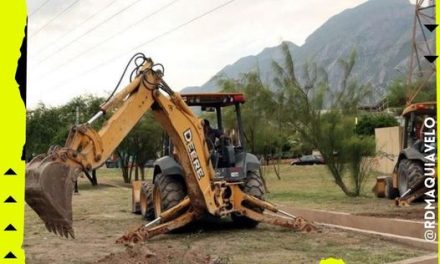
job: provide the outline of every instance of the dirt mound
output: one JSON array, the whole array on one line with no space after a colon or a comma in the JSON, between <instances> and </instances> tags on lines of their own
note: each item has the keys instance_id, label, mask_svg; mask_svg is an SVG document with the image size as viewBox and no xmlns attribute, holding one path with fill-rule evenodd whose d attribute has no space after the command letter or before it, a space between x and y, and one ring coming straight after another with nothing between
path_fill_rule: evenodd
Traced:
<instances>
[{"instance_id":1,"label":"dirt mound","mask_svg":"<svg viewBox=\"0 0 440 264\"><path fill-rule=\"evenodd\" d=\"M212 257L201 252L198 252L194 250L183 251L170 247L166 247L154 250L150 249L145 245L136 245L132 247L127 247L125 251L120 253L115 254L113 253L97 261L96 263L103 264L151 264L183 263L194 264L214 264L219 263L217 257Z\"/></svg>"}]
</instances>

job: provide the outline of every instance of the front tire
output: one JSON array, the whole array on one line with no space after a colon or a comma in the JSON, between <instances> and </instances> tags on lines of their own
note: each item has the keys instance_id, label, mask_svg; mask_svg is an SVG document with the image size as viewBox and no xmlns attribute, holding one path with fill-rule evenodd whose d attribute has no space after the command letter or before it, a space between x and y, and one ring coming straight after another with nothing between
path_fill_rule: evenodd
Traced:
<instances>
[{"instance_id":1,"label":"front tire","mask_svg":"<svg viewBox=\"0 0 440 264\"><path fill-rule=\"evenodd\" d=\"M255 197L259 199L264 200L265 193L266 193L264 185L260 175L255 172L251 171L248 173L244 183L241 189L246 193ZM232 214L231 217L235 224L240 227L245 228L255 228L259 223L259 222L244 216L237 214ZM251 205L246 203L246 201L242 203L246 207L260 213L263 213L263 209Z\"/></svg>"},{"instance_id":2,"label":"front tire","mask_svg":"<svg viewBox=\"0 0 440 264\"><path fill-rule=\"evenodd\" d=\"M178 175L167 175L157 174L154 182L153 195L154 214L156 218L160 215L160 213L176 205L186 197L187 193L186 186L184 181L182 177Z\"/></svg>"}]
</instances>

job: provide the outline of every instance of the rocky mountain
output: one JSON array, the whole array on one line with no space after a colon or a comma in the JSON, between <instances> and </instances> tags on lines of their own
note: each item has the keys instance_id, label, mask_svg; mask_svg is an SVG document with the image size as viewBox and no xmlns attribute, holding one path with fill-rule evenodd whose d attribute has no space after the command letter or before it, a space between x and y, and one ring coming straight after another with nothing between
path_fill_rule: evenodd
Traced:
<instances>
[{"instance_id":1,"label":"rocky mountain","mask_svg":"<svg viewBox=\"0 0 440 264\"><path fill-rule=\"evenodd\" d=\"M351 9L347 9L331 18L308 37L302 46L298 46L290 42L287 42L294 58L297 74L301 78L305 62L313 62L327 71L332 89L338 89L342 74L341 68L338 64L338 59L348 57L353 49L357 54L357 61L353 71L355 78L362 83L371 83L377 90L376 98L381 98L387 83L406 72L409 58L411 53L411 37L414 12L414 6L407 0L371 0ZM235 79L239 78L242 73L259 70L264 82L274 88L273 82L274 74L272 68L272 60L282 63L283 57L280 45L275 47L266 48L258 54L241 58L234 63L223 68L210 80L200 87L189 87L182 90L182 92L193 92L197 91L210 92L219 90L215 76L222 76ZM433 33L426 31L427 36L432 39Z\"/></svg>"}]
</instances>

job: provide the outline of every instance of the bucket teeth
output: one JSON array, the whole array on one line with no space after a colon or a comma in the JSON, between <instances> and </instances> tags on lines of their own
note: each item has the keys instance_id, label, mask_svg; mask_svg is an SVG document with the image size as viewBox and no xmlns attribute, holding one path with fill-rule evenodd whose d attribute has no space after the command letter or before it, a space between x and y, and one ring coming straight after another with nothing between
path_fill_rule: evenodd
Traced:
<instances>
[{"instance_id":1,"label":"bucket teeth","mask_svg":"<svg viewBox=\"0 0 440 264\"><path fill-rule=\"evenodd\" d=\"M74 230L71 228L67 230L69 231L68 232L72 238L75 238Z\"/></svg>"},{"instance_id":2,"label":"bucket teeth","mask_svg":"<svg viewBox=\"0 0 440 264\"><path fill-rule=\"evenodd\" d=\"M63 227L62 231L64 236L64 237L68 238L69 236L69 235L68 231L66 227Z\"/></svg>"},{"instance_id":3,"label":"bucket teeth","mask_svg":"<svg viewBox=\"0 0 440 264\"><path fill-rule=\"evenodd\" d=\"M67 226L68 225L54 223L50 222L45 222L46 229L50 232L51 232L58 235L62 237L69 238L69 235L71 238L75 238L74 231L71 227Z\"/></svg>"},{"instance_id":4,"label":"bucket teeth","mask_svg":"<svg viewBox=\"0 0 440 264\"><path fill-rule=\"evenodd\" d=\"M57 235L58 235L58 232L57 227L54 223L52 226L53 233Z\"/></svg>"},{"instance_id":5,"label":"bucket teeth","mask_svg":"<svg viewBox=\"0 0 440 264\"><path fill-rule=\"evenodd\" d=\"M50 232L55 233L56 233L55 228L55 227L51 222L49 225Z\"/></svg>"},{"instance_id":6,"label":"bucket teeth","mask_svg":"<svg viewBox=\"0 0 440 264\"><path fill-rule=\"evenodd\" d=\"M50 225L46 222L45 221L45 226L48 231L51 232Z\"/></svg>"},{"instance_id":7,"label":"bucket teeth","mask_svg":"<svg viewBox=\"0 0 440 264\"><path fill-rule=\"evenodd\" d=\"M57 231L57 233L59 236L63 236L63 227L61 225L57 225L56 227Z\"/></svg>"}]
</instances>

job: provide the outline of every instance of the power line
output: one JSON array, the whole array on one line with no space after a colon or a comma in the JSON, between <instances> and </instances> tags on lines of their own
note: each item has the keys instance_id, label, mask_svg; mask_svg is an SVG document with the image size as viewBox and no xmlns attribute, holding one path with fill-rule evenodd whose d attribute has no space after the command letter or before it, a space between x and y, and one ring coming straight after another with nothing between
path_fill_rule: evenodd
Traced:
<instances>
[{"instance_id":1,"label":"power line","mask_svg":"<svg viewBox=\"0 0 440 264\"><path fill-rule=\"evenodd\" d=\"M70 46L86 35L92 32L101 26L114 18L128 9L141 1L142 0L136 0L127 6L112 15L108 18L102 21L90 29L73 40L68 44L64 46L61 47L54 52L53 52L48 56L47 56L38 62L39 65L51 57L57 54L62 50Z\"/></svg>"},{"instance_id":2,"label":"power line","mask_svg":"<svg viewBox=\"0 0 440 264\"><path fill-rule=\"evenodd\" d=\"M61 11L61 12L56 15L51 19L43 26L38 30L36 31L38 32L33 33L31 37L34 37L39 33L46 27L55 20L63 14L67 12L76 4L81 0L76 0L73 2L67 7Z\"/></svg>"},{"instance_id":3,"label":"power line","mask_svg":"<svg viewBox=\"0 0 440 264\"><path fill-rule=\"evenodd\" d=\"M237 0L231 0L227 2L217 6L205 12L200 15L185 22L163 33L158 35L155 37L146 41L132 49L127 52L123 52L118 55L111 58L87 70L83 71L80 73L65 81L60 82L53 86L54 87L58 87L72 79L77 78L81 76L83 76L103 66L120 58L129 52L131 52L135 49L139 48L141 46L152 42L157 40L162 37L169 34L202 18L230 4ZM66 64L65 62L64 64L60 66L62 66ZM47 73L51 73L50 71Z\"/></svg>"},{"instance_id":4,"label":"power line","mask_svg":"<svg viewBox=\"0 0 440 264\"><path fill-rule=\"evenodd\" d=\"M113 0L107 5L103 8L91 15L80 23L74 27L77 29L79 28L93 18L98 14L104 11L115 3L117 2L117 0ZM46 45L41 49L36 52L36 54L40 54L41 52L45 50L53 44L58 42L71 33L71 31L67 31L67 32L58 38ZM47 0L49 1L51 0Z\"/></svg>"},{"instance_id":5,"label":"power line","mask_svg":"<svg viewBox=\"0 0 440 264\"><path fill-rule=\"evenodd\" d=\"M146 41L135 47L130 50L131 51L135 50L147 44L155 41L160 38L172 33L173 32L179 29L184 27L193 22L204 17L205 16L218 10L230 4L237 0L231 0L229 1L216 7L212 9L211 9L204 13L192 19L188 20L188 21L177 26L153 38Z\"/></svg>"},{"instance_id":6,"label":"power line","mask_svg":"<svg viewBox=\"0 0 440 264\"><path fill-rule=\"evenodd\" d=\"M106 43L110 40L131 28L138 25L142 22L156 15L181 0L174 0L169 3L163 6L143 17L134 22L111 35L94 46L86 49L82 52L68 59L69 63L76 60L84 55L93 51L97 48ZM63 65L63 63L59 65L53 68L56 68Z\"/></svg>"},{"instance_id":7,"label":"power line","mask_svg":"<svg viewBox=\"0 0 440 264\"><path fill-rule=\"evenodd\" d=\"M45 6L50 0L46 0L46 1L42 3L42 4L29 14L29 16L31 16L38 12L41 8Z\"/></svg>"}]
</instances>

